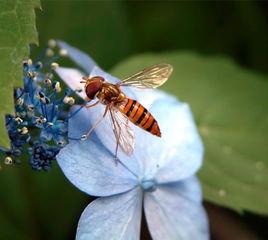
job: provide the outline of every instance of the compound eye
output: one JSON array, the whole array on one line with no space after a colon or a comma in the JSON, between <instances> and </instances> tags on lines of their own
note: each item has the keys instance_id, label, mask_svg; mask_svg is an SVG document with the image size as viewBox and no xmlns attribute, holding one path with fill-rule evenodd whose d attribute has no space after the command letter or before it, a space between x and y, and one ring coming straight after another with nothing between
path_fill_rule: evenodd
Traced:
<instances>
[{"instance_id":1,"label":"compound eye","mask_svg":"<svg viewBox=\"0 0 268 240\"><path fill-rule=\"evenodd\" d=\"M86 87L85 91L88 98L92 100L93 99L94 99L100 90L101 86L100 82L98 81L93 81L89 83Z\"/></svg>"}]
</instances>

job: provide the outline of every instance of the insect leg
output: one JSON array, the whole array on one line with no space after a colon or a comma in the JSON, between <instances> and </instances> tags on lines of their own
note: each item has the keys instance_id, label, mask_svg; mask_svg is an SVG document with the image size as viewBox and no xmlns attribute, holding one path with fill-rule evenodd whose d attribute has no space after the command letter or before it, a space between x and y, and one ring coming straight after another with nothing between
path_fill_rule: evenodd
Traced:
<instances>
[{"instance_id":1,"label":"insect leg","mask_svg":"<svg viewBox=\"0 0 268 240\"><path fill-rule=\"evenodd\" d=\"M100 103L99 99L98 101L90 105L82 104L80 104L78 105L86 108L90 108L95 106L99 103Z\"/></svg>"},{"instance_id":2,"label":"insect leg","mask_svg":"<svg viewBox=\"0 0 268 240\"><path fill-rule=\"evenodd\" d=\"M110 113L113 125L113 130L116 140L116 144L115 155L116 165L117 163L117 156L119 145L119 143L121 132L120 124L118 123L111 110L110 109ZM118 129L119 129L119 133L115 130Z\"/></svg>"},{"instance_id":3,"label":"insect leg","mask_svg":"<svg viewBox=\"0 0 268 240\"><path fill-rule=\"evenodd\" d=\"M86 140L93 131L101 122L103 120L107 113L109 108L109 105L107 105L105 109L104 114L100 117L102 118L99 118L96 122L90 129L86 134L81 136L81 140Z\"/></svg>"}]
</instances>

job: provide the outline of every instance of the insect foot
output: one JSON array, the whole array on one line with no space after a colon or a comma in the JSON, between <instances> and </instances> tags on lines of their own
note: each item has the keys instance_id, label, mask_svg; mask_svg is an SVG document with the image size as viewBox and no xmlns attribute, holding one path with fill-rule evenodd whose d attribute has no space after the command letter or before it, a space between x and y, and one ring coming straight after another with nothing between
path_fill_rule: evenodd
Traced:
<instances>
[{"instance_id":1,"label":"insect foot","mask_svg":"<svg viewBox=\"0 0 268 240\"><path fill-rule=\"evenodd\" d=\"M84 141L89 137L86 135L82 135L80 139L80 140Z\"/></svg>"}]
</instances>

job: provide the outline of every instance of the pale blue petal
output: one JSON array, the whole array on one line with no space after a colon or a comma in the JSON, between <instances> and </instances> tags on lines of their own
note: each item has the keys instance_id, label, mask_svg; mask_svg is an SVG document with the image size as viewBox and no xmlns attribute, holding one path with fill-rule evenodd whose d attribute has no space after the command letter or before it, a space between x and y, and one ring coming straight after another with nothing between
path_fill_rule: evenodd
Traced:
<instances>
[{"instance_id":1,"label":"pale blue petal","mask_svg":"<svg viewBox=\"0 0 268 240\"><path fill-rule=\"evenodd\" d=\"M135 96L135 100L139 101L140 105L141 104L148 109L150 109L155 101L157 100L164 99L167 101L172 101L177 99L172 95L168 94L163 91L156 89L140 89L132 87L129 88L134 92Z\"/></svg>"},{"instance_id":2,"label":"pale blue petal","mask_svg":"<svg viewBox=\"0 0 268 240\"><path fill-rule=\"evenodd\" d=\"M160 96L165 94L159 93L159 97L153 103L151 108L148 108L155 117L159 124L162 134L161 138L156 137L134 125L135 124L131 124L136 136L136 142L133 156L127 157L119 148L118 157L125 164L137 175L141 176L149 174L155 176L160 183L175 181L191 176L198 170L202 163L203 149L202 143L196 128L189 108L187 104L178 102L175 98ZM87 109L83 108L75 118L70 118L69 131L69 137L79 139L103 116L106 107L100 103L98 106ZM102 121L100 125L95 129L95 133L103 144L111 153L115 153L116 143L112 127L110 118L108 114Z\"/></svg>"},{"instance_id":3,"label":"pale blue petal","mask_svg":"<svg viewBox=\"0 0 268 240\"><path fill-rule=\"evenodd\" d=\"M116 84L120 82L121 81L117 78L111 75L100 68L101 67L95 66L90 73L89 77L100 76L104 78L104 79L110 83Z\"/></svg>"},{"instance_id":4,"label":"pale blue petal","mask_svg":"<svg viewBox=\"0 0 268 240\"><path fill-rule=\"evenodd\" d=\"M111 153L115 154L116 144L116 139L112 128L112 124L109 113L103 118L102 117L105 111L105 106L101 103L96 106L91 108L86 109L82 109L79 113L75 118L71 118L69 122L69 135L71 138L80 139L82 135L86 134L91 127L100 119L102 120L100 124L95 128L95 132L98 137L103 144ZM125 164L134 172L138 175L141 175L141 164L139 160L145 159L143 152L149 150L144 146L151 148L151 144L158 140L157 137L151 135L143 130L141 130L134 124L130 123L131 127L134 131L136 136L136 143L141 142L142 148L141 152L142 158L140 158L140 155L135 155L136 150L134 148L134 155L130 157L123 153L119 147L118 155L119 159ZM146 106L149 110L150 107L156 99L161 99L165 102L172 102L176 101L175 98L160 91L148 91L147 95L145 94L142 102L146 101ZM145 134L149 137L151 142L142 141ZM101 75L101 73L96 71L95 74ZM161 147L160 150L165 149Z\"/></svg>"},{"instance_id":5,"label":"pale blue petal","mask_svg":"<svg viewBox=\"0 0 268 240\"><path fill-rule=\"evenodd\" d=\"M198 203L201 203L203 199L202 193L202 189L200 185L199 181L196 175L195 175L181 181L163 184L157 185L161 188L168 189L170 189L170 191L173 191L179 195L190 201Z\"/></svg>"},{"instance_id":6,"label":"pale blue petal","mask_svg":"<svg viewBox=\"0 0 268 240\"><path fill-rule=\"evenodd\" d=\"M80 80L81 82L83 76L85 76L83 73L76 69L71 68L59 67L55 69L55 71L64 82L74 91L83 99L87 98L84 90L84 83L80 83Z\"/></svg>"},{"instance_id":7,"label":"pale blue petal","mask_svg":"<svg viewBox=\"0 0 268 240\"><path fill-rule=\"evenodd\" d=\"M81 136L86 134L92 126L93 123L94 125L94 120L92 120L90 116L92 115L96 115L100 117L103 115L105 108L102 104L98 104L98 105L92 108L88 108L77 105L75 105L71 108L69 113L68 130L68 135L71 140L74 139L81 139ZM107 125L108 123L109 125L109 120L104 118L103 121L108 121Z\"/></svg>"},{"instance_id":8,"label":"pale blue petal","mask_svg":"<svg viewBox=\"0 0 268 240\"><path fill-rule=\"evenodd\" d=\"M116 164L112 154L105 149L95 136L91 136L91 138L87 141L72 142L63 148L57 156L57 161L65 176L79 189L93 196L108 196L120 193L125 192L136 187L138 183L137 179L126 167L119 163Z\"/></svg>"},{"instance_id":9,"label":"pale blue petal","mask_svg":"<svg viewBox=\"0 0 268 240\"><path fill-rule=\"evenodd\" d=\"M87 109L76 106L72 107L70 114L71 117L68 122L68 132L70 140L68 141L72 141L72 139L80 139L82 135L85 135L98 119L102 118L105 108L103 104L99 104L95 107ZM93 134L89 136L89 138L85 141L88 145L89 149L93 137L98 138L101 143L99 148L103 147L102 144L104 145L106 150L110 152L113 162L115 157L116 140L112 128L110 117L108 114L102 121L100 125L96 129ZM118 158L126 165L128 169L136 175L140 175L141 169L137 160L127 156L119 150L118 154ZM78 142L78 140L73 140L74 142Z\"/></svg>"},{"instance_id":10,"label":"pale blue petal","mask_svg":"<svg viewBox=\"0 0 268 240\"><path fill-rule=\"evenodd\" d=\"M209 239L209 233L207 216L201 202L200 195L201 191L196 178L190 178L181 183L180 183L164 186L160 186L156 191L149 193L145 193L144 204L145 213L149 229L153 240L161 240L165 239L172 240L191 240L196 239L201 240L205 240Z\"/></svg>"},{"instance_id":11,"label":"pale blue petal","mask_svg":"<svg viewBox=\"0 0 268 240\"><path fill-rule=\"evenodd\" d=\"M84 211L79 221L77 231L76 240L139 240L140 236L140 227L142 207L142 194L141 189L137 188L133 190L122 194L109 197L100 198L92 202Z\"/></svg>"},{"instance_id":12,"label":"pale blue petal","mask_svg":"<svg viewBox=\"0 0 268 240\"><path fill-rule=\"evenodd\" d=\"M71 46L65 42L58 40L57 39L57 44L58 44L60 48L67 50L68 54L68 55L70 58L72 60L79 66L87 73L89 74L92 71L93 67L97 66L96 62L89 56L87 54L72 46Z\"/></svg>"},{"instance_id":13,"label":"pale blue petal","mask_svg":"<svg viewBox=\"0 0 268 240\"><path fill-rule=\"evenodd\" d=\"M197 130L188 105L184 103L179 102L173 98L160 98L154 102L151 108L148 108L158 122L162 134L161 138L156 137L142 130L138 129L136 131L136 137L137 141L134 154L139 161L141 161L140 165L143 165L143 171L145 176L150 175L155 176L158 182L161 183L176 181L186 178L194 174L198 170L202 163L203 150L203 146Z\"/></svg>"}]
</instances>

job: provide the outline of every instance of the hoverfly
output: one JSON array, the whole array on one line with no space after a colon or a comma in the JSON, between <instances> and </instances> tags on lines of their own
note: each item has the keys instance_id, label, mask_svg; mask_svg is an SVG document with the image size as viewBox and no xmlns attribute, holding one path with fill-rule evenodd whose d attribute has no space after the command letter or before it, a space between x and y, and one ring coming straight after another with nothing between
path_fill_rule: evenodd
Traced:
<instances>
[{"instance_id":1,"label":"hoverfly","mask_svg":"<svg viewBox=\"0 0 268 240\"><path fill-rule=\"evenodd\" d=\"M130 122L131 122L148 132L158 137L161 137L160 129L156 120L148 110L137 101L127 97L120 89L121 86L128 86L140 88L156 88L162 85L168 79L171 74L173 69L171 65L162 63L147 68L133 75L122 80L116 84L109 83L102 76L95 76L90 78L86 77L83 77L84 88L87 96L86 100L89 102L96 98L97 100L93 105L83 105L87 108L93 107L100 103L104 104L106 107L103 115L81 139L83 140L87 139L92 132L100 123L103 118L108 114L110 115L113 132L116 139L115 157L117 157L118 147L122 149L125 154L130 155L133 153L135 140L134 133L130 126Z\"/></svg>"}]
</instances>

